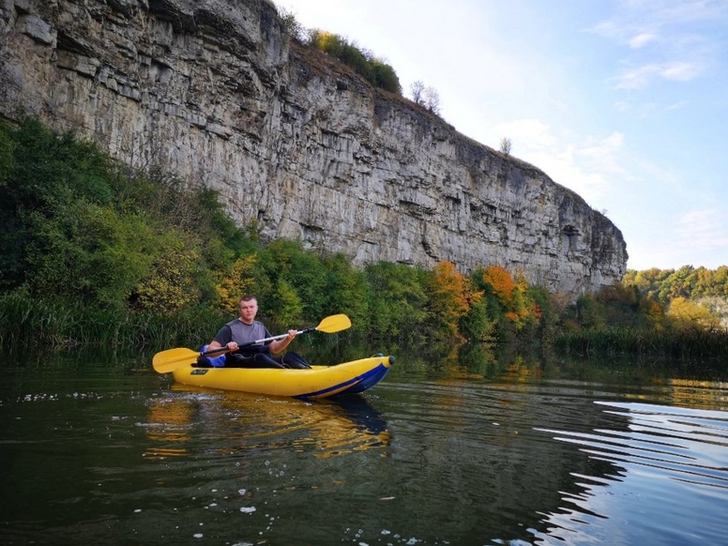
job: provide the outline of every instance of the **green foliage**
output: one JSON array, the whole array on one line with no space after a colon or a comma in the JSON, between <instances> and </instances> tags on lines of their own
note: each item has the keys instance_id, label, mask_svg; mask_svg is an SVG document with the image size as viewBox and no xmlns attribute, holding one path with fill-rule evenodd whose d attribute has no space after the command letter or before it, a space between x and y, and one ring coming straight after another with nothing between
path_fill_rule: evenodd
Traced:
<instances>
[{"instance_id":1,"label":"green foliage","mask_svg":"<svg viewBox=\"0 0 728 546\"><path fill-rule=\"evenodd\" d=\"M709 308L682 296L671 296L692 291L688 280L691 276L692 268L687 267L665 274L655 269L639 273L632 273L623 283L605 288L597 294L587 294L579 298L575 306L566 309L565 316L571 315L572 327L563 329L554 339L554 346L561 351L589 355L601 354L610 355L630 355L643 358L649 355L683 360L714 357L724 358L728 353L728 330L720 325L718 319ZM669 306L662 306L657 299L660 293L671 295Z\"/></svg>"},{"instance_id":2,"label":"green foliage","mask_svg":"<svg viewBox=\"0 0 728 546\"><path fill-rule=\"evenodd\" d=\"M653 357L657 356L681 361L702 361L715 358L724 360L728 358L728 331L724 330L715 331L698 328L685 328L672 330L634 329L615 325L595 330L587 330L563 333L556 339L555 347L563 353L573 353L585 356L602 355L614 356L629 355L639 358Z\"/></svg>"},{"instance_id":3,"label":"green foliage","mask_svg":"<svg viewBox=\"0 0 728 546\"><path fill-rule=\"evenodd\" d=\"M507 340L520 343L533 341L536 335L544 332L541 307L548 308L552 295L537 287L531 287L523 275L517 272L515 279L504 267L492 265L486 267L477 268L471 275L472 284L482 291L487 316L491 322L489 335L502 341Z\"/></svg>"},{"instance_id":4,"label":"green foliage","mask_svg":"<svg viewBox=\"0 0 728 546\"><path fill-rule=\"evenodd\" d=\"M114 209L86 203L81 200L74 203L55 217L36 226L34 240L27 246L26 263L34 274L26 279L24 284L34 294L56 293L81 302L100 305L117 311L122 309L139 279L148 274L153 264L154 253L149 251L151 235L149 227L137 217L120 217Z\"/></svg>"},{"instance_id":5,"label":"green foliage","mask_svg":"<svg viewBox=\"0 0 728 546\"><path fill-rule=\"evenodd\" d=\"M365 274L369 290L369 313L368 324L370 335L377 337L385 336L398 341L417 341L418 331L428 318L426 308L428 297L424 282L427 277L427 273L423 269L387 262L366 265Z\"/></svg>"},{"instance_id":6,"label":"green foliage","mask_svg":"<svg viewBox=\"0 0 728 546\"><path fill-rule=\"evenodd\" d=\"M331 56L336 58L353 69L376 87L401 95L402 91L399 79L393 67L385 62L377 58L369 51L361 49L344 37L317 29L306 30L296 19L295 14L281 7L276 7L278 12L284 31L297 40L326 53ZM308 40L303 39L308 34Z\"/></svg>"},{"instance_id":7,"label":"green foliage","mask_svg":"<svg viewBox=\"0 0 728 546\"><path fill-rule=\"evenodd\" d=\"M268 305L273 309L276 309L275 324L284 325L280 327L285 329L285 325L292 325L301 324L303 313L303 304L295 288L284 278L279 278L275 286Z\"/></svg>"},{"instance_id":8,"label":"green foliage","mask_svg":"<svg viewBox=\"0 0 728 546\"><path fill-rule=\"evenodd\" d=\"M281 326L299 323L307 317L322 317L343 312L351 318L354 331L365 331L368 317L367 285L364 274L352 267L342 254L330 254L318 255L304 250L300 242L287 240L276 240L258 250L254 284L251 290L257 294L261 303L261 314L274 324Z\"/></svg>"},{"instance_id":9,"label":"green foliage","mask_svg":"<svg viewBox=\"0 0 728 546\"><path fill-rule=\"evenodd\" d=\"M124 174L118 166L91 144L79 141L69 133L60 135L49 130L34 120L26 120L15 129L2 125L0 155L9 169L3 172L4 183L0 189L0 287L6 293L18 293L37 301L53 301L51 308L82 309L132 314L147 310L168 313L199 304L201 295L211 295L214 276L203 265L203 258L222 264L233 253L220 249L228 241L238 242L240 237L223 216L221 206L211 206L212 194L203 190L183 192L178 181L154 179L141 173ZM206 246L203 237L214 230L227 238ZM200 236L192 233L200 225Z\"/></svg>"},{"instance_id":10,"label":"green foliage","mask_svg":"<svg viewBox=\"0 0 728 546\"><path fill-rule=\"evenodd\" d=\"M285 307L293 300L292 293L283 298L277 291L295 292L297 299L304 303L300 313L307 317L324 317L324 301L327 291L325 283L326 273L322 261L314 254L305 251L300 243L288 240L276 240L258 250L255 274L255 283L251 289L258 297L261 307L259 313L269 321L280 315L293 316L293 309Z\"/></svg>"},{"instance_id":11,"label":"green foliage","mask_svg":"<svg viewBox=\"0 0 728 546\"><path fill-rule=\"evenodd\" d=\"M6 355L23 354L33 352L84 347L100 347L114 351L136 351L151 347L193 346L210 337L210 333L219 327L220 315L207 307L189 308L175 314L173 322L166 315L148 312L118 313L51 296L41 299L32 297L24 290L0 294L0 344Z\"/></svg>"},{"instance_id":12,"label":"green foliage","mask_svg":"<svg viewBox=\"0 0 728 546\"><path fill-rule=\"evenodd\" d=\"M372 83L376 86L392 93L401 94L402 90L398 76L392 66L381 61L374 59L370 61L372 72Z\"/></svg>"},{"instance_id":13,"label":"green foliage","mask_svg":"<svg viewBox=\"0 0 728 546\"><path fill-rule=\"evenodd\" d=\"M279 6L276 6L284 31L288 33L291 37L302 42L304 34L304 28L297 20L294 13L287 10Z\"/></svg>"},{"instance_id":14,"label":"green foliage","mask_svg":"<svg viewBox=\"0 0 728 546\"><path fill-rule=\"evenodd\" d=\"M695 268L691 266L684 266L677 270L662 270L655 268L643 271L628 270L623 280L623 284L636 287L642 295L657 299L663 305L668 304L673 298L682 297L696 299L702 297L728 297L728 266L721 266L714 270L710 270L703 267Z\"/></svg>"},{"instance_id":15,"label":"green foliage","mask_svg":"<svg viewBox=\"0 0 728 546\"><path fill-rule=\"evenodd\" d=\"M140 244L135 253L132 249L125 253L126 256L135 254L140 258L145 257L151 266L132 272L128 278L132 281L124 289L123 295L131 293L129 300L139 309L148 310L157 310L168 313L172 313L188 307L198 302L200 298L199 287L201 285L199 271L201 262L200 249L202 245L173 230L159 234L147 233L149 242L154 244L155 248ZM160 248L155 246L161 242ZM143 242L136 238L137 243Z\"/></svg>"},{"instance_id":16,"label":"green foliage","mask_svg":"<svg viewBox=\"0 0 728 546\"><path fill-rule=\"evenodd\" d=\"M682 297L672 299L667 312L668 317L674 320L676 326L683 329L690 328L706 329L711 330L719 328L717 318L713 315L708 307Z\"/></svg>"},{"instance_id":17,"label":"green foliage","mask_svg":"<svg viewBox=\"0 0 728 546\"><path fill-rule=\"evenodd\" d=\"M622 281L624 285L631 287L643 298L648 298L652 303L652 324L659 328L669 326L669 322L665 318L665 310L669 309L675 300L686 300L707 308L710 316L699 319L704 324L715 324L723 328L728 328L728 266L720 266L715 271L700 267L684 266L677 270L662 270L655 268L644 271L629 270ZM684 323L683 316L679 313L672 313L671 318ZM656 304L658 305L662 316L660 320L656 320L657 311ZM689 316L691 313L682 313Z\"/></svg>"},{"instance_id":18,"label":"green foliage","mask_svg":"<svg viewBox=\"0 0 728 546\"><path fill-rule=\"evenodd\" d=\"M0 186L5 186L8 181L10 173L14 166L14 153L15 143L10 134L9 133L9 128L4 125L0 124Z\"/></svg>"},{"instance_id":19,"label":"green foliage","mask_svg":"<svg viewBox=\"0 0 728 546\"><path fill-rule=\"evenodd\" d=\"M469 312L460 320L459 327L460 332L469 340L477 342L492 342L496 340L495 331L495 322L490 319L488 312L488 302L486 298L481 298L471 304Z\"/></svg>"},{"instance_id":20,"label":"green foliage","mask_svg":"<svg viewBox=\"0 0 728 546\"><path fill-rule=\"evenodd\" d=\"M371 52L361 50L355 43L351 43L344 37L328 32L314 29L310 31L308 45L316 48L339 60L354 70L372 84L378 87L396 94L401 94L402 89L397 74L390 65L374 57Z\"/></svg>"},{"instance_id":21,"label":"green foliage","mask_svg":"<svg viewBox=\"0 0 728 546\"><path fill-rule=\"evenodd\" d=\"M326 271L325 281L326 291L322 298L323 302L322 316L342 312L348 315L352 321L354 331L366 332L368 317L368 301L366 297L368 291L365 275L360 271L352 267L348 259L342 254L338 253L331 255L324 256L322 261Z\"/></svg>"},{"instance_id":22,"label":"green foliage","mask_svg":"<svg viewBox=\"0 0 728 546\"><path fill-rule=\"evenodd\" d=\"M220 308L226 313L233 314L237 311L240 298L244 295L252 293L251 287L255 282L254 273L254 269L257 258L255 255L248 255L237 259L227 268L215 287L217 296L216 300Z\"/></svg>"},{"instance_id":23,"label":"green foliage","mask_svg":"<svg viewBox=\"0 0 728 546\"><path fill-rule=\"evenodd\" d=\"M197 301L193 272L199 270L203 245L184 233L188 223L179 221L180 212L174 206L182 201L178 190L140 176L123 178L113 162L88 143L78 141L70 134L58 135L29 119L16 130L5 129L4 133L14 142L12 168L7 175L7 182L0 190L3 212L0 224L1 259L0 264L0 286L7 290L25 290L34 298L56 293L62 299L120 312L133 304L138 310L159 306L167 311L178 309Z\"/></svg>"}]
</instances>

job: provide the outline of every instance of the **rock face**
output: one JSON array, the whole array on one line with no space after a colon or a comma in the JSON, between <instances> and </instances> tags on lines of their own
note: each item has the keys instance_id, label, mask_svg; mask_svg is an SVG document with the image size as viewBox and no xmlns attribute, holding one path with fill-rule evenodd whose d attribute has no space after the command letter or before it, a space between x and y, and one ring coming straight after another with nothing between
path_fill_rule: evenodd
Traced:
<instances>
[{"instance_id":1,"label":"rock face","mask_svg":"<svg viewBox=\"0 0 728 546\"><path fill-rule=\"evenodd\" d=\"M137 168L159 167L193 183L217 188L234 218L242 225L256 221L264 238L298 238L310 247L346 253L356 265L379 260L432 266L439 260L450 260L463 272L493 263L524 272L532 283L574 295L622 279L628 258L622 234L606 217L590 208L577 194L553 182L541 170L468 139L447 124L403 98L376 90L343 66L320 53L297 44L284 33L274 7L264 0L0 0L0 115L13 121L25 114L35 115L58 130L72 130Z\"/></svg>"}]
</instances>

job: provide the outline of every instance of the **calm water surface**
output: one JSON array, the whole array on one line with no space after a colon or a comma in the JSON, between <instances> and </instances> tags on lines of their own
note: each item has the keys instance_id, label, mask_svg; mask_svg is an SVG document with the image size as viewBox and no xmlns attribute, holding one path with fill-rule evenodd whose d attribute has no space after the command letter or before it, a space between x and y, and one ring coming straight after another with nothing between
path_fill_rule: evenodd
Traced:
<instances>
[{"instance_id":1,"label":"calm water surface","mask_svg":"<svg viewBox=\"0 0 728 546\"><path fill-rule=\"evenodd\" d=\"M64 371L30 368L6 371L0 386L0 544L255 545L317 544L394 545L578 544L653 545L725 544L728 536L728 383L640 373L589 373L585 366L550 369L520 364L489 374L452 370L426 373L411 371L402 356L384 382L362 396L336 401L309 402L185 388L153 373L147 361L128 372L76 366Z\"/></svg>"}]
</instances>

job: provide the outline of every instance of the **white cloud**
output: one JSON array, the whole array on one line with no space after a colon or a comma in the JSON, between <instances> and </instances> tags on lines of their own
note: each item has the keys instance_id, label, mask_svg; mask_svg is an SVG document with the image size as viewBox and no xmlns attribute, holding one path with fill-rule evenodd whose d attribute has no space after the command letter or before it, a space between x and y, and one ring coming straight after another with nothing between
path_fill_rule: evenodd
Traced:
<instances>
[{"instance_id":1,"label":"white cloud","mask_svg":"<svg viewBox=\"0 0 728 546\"><path fill-rule=\"evenodd\" d=\"M616 88L621 89L642 89L648 86L656 79L660 79L672 81L689 81L699 77L702 72L702 67L694 63L676 61L669 63L653 63L630 69L623 71L617 78Z\"/></svg>"},{"instance_id":2,"label":"white cloud","mask_svg":"<svg viewBox=\"0 0 728 546\"><path fill-rule=\"evenodd\" d=\"M633 49L638 49L651 42L657 41L657 36L652 33L644 32L635 36L629 40L629 46Z\"/></svg>"},{"instance_id":3,"label":"white cloud","mask_svg":"<svg viewBox=\"0 0 728 546\"><path fill-rule=\"evenodd\" d=\"M525 145L525 148L532 151L555 147L557 143L548 126L539 120L535 119L521 119L499 125L499 131L510 138L512 142L519 142Z\"/></svg>"},{"instance_id":4,"label":"white cloud","mask_svg":"<svg viewBox=\"0 0 728 546\"><path fill-rule=\"evenodd\" d=\"M619 0L616 4L615 12L611 17L600 22L588 30L634 48L638 48L650 42L661 41L662 36L668 37L663 43L671 43L683 36L688 35L696 23L714 22L724 19L728 13L728 4L723 0Z\"/></svg>"},{"instance_id":5,"label":"white cloud","mask_svg":"<svg viewBox=\"0 0 728 546\"><path fill-rule=\"evenodd\" d=\"M619 132L615 132L607 137L599 140L589 140L585 144L578 152L578 157L583 159L586 167L593 171L612 176L629 177L625 171L619 164L620 154L624 146L624 135Z\"/></svg>"},{"instance_id":6,"label":"white cloud","mask_svg":"<svg viewBox=\"0 0 728 546\"><path fill-rule=\"evenodd\" d=\"M725 249L728 256L728 221L723 213L716 209L703 209L690 211L681 215L678 221L679 234L682 246L693 248L697 250Z\"/></svg>"},{"instance_id":7,"label":"white cloud","mask_svg":"<svg viewBox=\"0 0 728 546\"><path fill-rule=\"evenodd\" d=\"M655 65L646 65L638 68L630 69L624 71L616 78L617 80L616 89L640 89L646 87L654 75L658 72L659 68Z\"/></svg>"},{"instance_id":8,"label":"white cloud","mask_svg":"<svg viewBox=\"0 0 728 546\"><path fill-rule=\"evenodd\" d=\"M537 166L556 182L575 191L592 204L599 201L608 193L617 180L635 179L620 164L620 155L624 146L624 137L622 133L615 132L604 138L582 137L569 134L555 134L548 125L536 119L522 119L498 126L500 132L510 138L513 146L512 154Z\"/></svg>"},{"instance_id":9,"label":"white cloud","mask_svg":"<svg viewBox=\"0 0 728 546\"><path fill-rule=\"evenodd\" d=\"M616 88L634 90L644 89L660 81L684 82L693 80L704 74L708 67L712 67L723 52L721 39L709 29L725 22L728 11L728 3L724 0L623 0L618 2L612 16L588 30L629 48L622 63L631 67L622 71L615 79L617 83Z\"/></svg>"},{"instance_id":10,"label":"white cloud","mask_svg":"<svg viewBox=\"0 0 728 546\"><path fill-rule=\"evenodd\" d=\"M683 108L687 106L690 102L686 100L682 100L670 105L664 109L668 111L673 110L678 110Z\"/></svg>"},{"instance_id":11,"label":"white cloud","mask_svg":"<svg viewBox=\"0 0 728 546\"><path fill-rule=\"evenodd\" d=\"M630 257L628 267L639 270L655 267L664 269L677 268L683 265L703 266L712 269L728 264L725 259L728 254L728 221L718 208L700 208L684 213L657 219L654 214L647 214L653 220L643 219L635 224L632 237L628 237L628 250Z\"/></svg>"},{"instance_id":12,"label":"white cloud","mask_svg":"<svg viewBox=\"0 0 728 546\"><path fill-rule=\"evenodd\" d=\"M682 62L673 62L662 66L658 74L665 79L677 81L689 81L698 77L702 71L701 67L694 63Z\"/></svg>"}]
</instances>

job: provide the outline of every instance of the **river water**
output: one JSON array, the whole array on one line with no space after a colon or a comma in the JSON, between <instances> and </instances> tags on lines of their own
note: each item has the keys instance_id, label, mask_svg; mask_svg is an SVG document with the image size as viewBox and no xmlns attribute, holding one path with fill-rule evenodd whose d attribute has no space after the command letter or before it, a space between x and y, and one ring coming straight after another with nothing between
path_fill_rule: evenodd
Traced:
<instances>
[{"instance_id":1,"label":"river water","mask_svg":"<svg viewBox=\"0 0 728 546\"><path fill-rule=\"evenodd\" d=\"M410 367L402 356L382 383L360 397L312 402L181 387L152 371L148 361L121 367L80 366L6 369L0 387L0 544L249 545L267 544L442 545L564 544L653 545L725 544L728 540L728 383L653 371L644 366L592 369L586 362L552 366L518 363L485 373L458 367L426 371Z\"/></svg>"}]
</instances>

